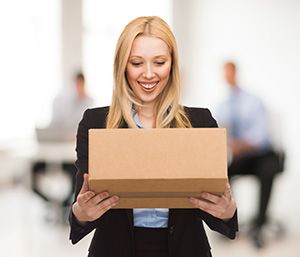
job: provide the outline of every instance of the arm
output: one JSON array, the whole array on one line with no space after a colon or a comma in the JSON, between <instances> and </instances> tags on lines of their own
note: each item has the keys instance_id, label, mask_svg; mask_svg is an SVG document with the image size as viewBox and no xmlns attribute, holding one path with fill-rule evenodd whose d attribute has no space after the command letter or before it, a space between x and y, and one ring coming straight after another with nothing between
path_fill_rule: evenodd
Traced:
<instances>
[{"instance_id":1,"label":"arm","mask_svg":"<svg viewBox=\"0 0 300 257\"><path fill-rule=\"evenodd\" d=\"M91 125L91 117L89 117L89 112L87 109L79 125L77 135L77 147L76 145L77 156L76 165L78 170L76 175L75 196L75 202L73 203L69 218L69 222L71 227L70 235L70 239L74 245L75 244L97 227L102 228L105 218L104 214L111 208L116 205L118 201L118 197L110 197L107 192L103 192L97 195L93 192L89 190L88 183L88 176L86 172L88 169L88 129Z\"/></svg>"},{"instance_id":2,"label":"arm","mask_svg":"<svg viewBox=\"0 0 300 257\"><path fill-rule=\"evenodd\" d=\"M229 238L234 239L237 231L238 231L238 225L236 204L232 196L229 183L227 184L225 192L222 196L217 196L207 193L203 193L202 198L206 200L202 200L193 198L190 199L192 203L198 210L198 214L201 219L213 230L218 232L228 237ZM212 116L209 110L205 109L200 112L201 109L195 109L195 113L191 115L192 122L194 127L218 127L216 120ZM196 112L199 111L199 113Z\"/></svg>"},{"instance_id":3,"label":"arm","mask_svg":"<svg viewBox=\"0 0 300 257\"><path fill-rule=\"evenodd\" d=\"M225 191L222 196L218 196L208 193L204 192L201 196L204 200L195 198L192 197L190 200L193 205L200 210L199 215L211 229L220 233L226 236L231 239L235 238L236 233L238 230L237 211L236 204L232 196L230 188L229 183L227 183Z\"/></svg>"},{"instance_id":4,"label":"arm","mask_svg":"<svg viewBox=\"0 0 300 257\"><path fill-rule=\"evenodd\" d=\"M243 139L232 139L229 145L231 149L233 157L233 159L239 158L241 156L250 153L256 152L259 148L255 145Z\"/></svg>"}]
</instances>

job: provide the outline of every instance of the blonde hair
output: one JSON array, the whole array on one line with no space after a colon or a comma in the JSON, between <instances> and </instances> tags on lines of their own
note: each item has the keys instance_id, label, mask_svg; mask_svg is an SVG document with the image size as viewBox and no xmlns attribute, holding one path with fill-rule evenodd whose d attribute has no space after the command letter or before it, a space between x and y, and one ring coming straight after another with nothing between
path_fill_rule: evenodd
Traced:
<instances>
[{"instance_id":1,"label":"blonde hair","mask_svg":"<svg viewBox=\"0 0 300 257\"><path fill-rule=\"evenodd\" d=\"M156 37L162 39L167 45L169 49L172 61L170 76L166 86L159 96L156 108L155 119L155 127L158 128L177 127L181 128L192 127L192 126L184 110L183 106L179 104L181 87L180 84L180 78L177 47L175 38L168 25L164 20L156 16L142 16L133 20L125 27L118 40L116 47L114 61L114 83L112 101L107 118L106 123L106 128L116 128L121 127L123 122L127 123L128 127L135 128L137 127L132 116L132 106L142 106L138 99L129 85L125 75L127 63L129 58L131 49L134 39L138 36L143 35Z\"/></svg>"}]
</instances>

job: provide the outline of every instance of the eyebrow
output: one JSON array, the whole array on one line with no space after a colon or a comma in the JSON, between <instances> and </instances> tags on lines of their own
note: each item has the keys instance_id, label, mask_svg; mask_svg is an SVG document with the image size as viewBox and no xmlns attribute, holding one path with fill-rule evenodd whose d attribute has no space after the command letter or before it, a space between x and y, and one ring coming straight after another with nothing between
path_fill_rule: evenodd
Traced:
<instances>
[{"instance_id":1,"label":"eyebrow","mask_svg":"<svg viewBox=\"0 0 300 257\"><path fill-rule=\"evenodd\" d=\"M164 57L164 58L168 56L166 55L156 55L158 56L154 56L154 58L159 58ZM135 55L131 55L133 56L130 56L130 58L144 58L141 56Z\"/></svg>"}]
</instances>

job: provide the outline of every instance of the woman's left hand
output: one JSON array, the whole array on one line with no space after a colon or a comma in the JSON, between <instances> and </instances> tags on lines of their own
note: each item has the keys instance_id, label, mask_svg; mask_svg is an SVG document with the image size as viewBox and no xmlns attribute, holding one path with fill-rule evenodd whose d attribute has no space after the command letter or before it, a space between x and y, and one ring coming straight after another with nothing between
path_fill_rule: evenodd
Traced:
<instances>
[{"instance_id":1,"label":"woman's left hand","mask_svg":"<svg viewBox=\"0 0 300 257\"><path fill-rule=\"evenodd\" d=\"M220 196L215 195L205 192L201 194L201 196L204 200L192 197L190 199L191 203L196 207L194 208L198 208L210 214L215 217L225 220L228 220L232 218L236 210L236 204L234 199L232 195L229 183L227 181L224 194Z\"/></svg>"}]
</instances>

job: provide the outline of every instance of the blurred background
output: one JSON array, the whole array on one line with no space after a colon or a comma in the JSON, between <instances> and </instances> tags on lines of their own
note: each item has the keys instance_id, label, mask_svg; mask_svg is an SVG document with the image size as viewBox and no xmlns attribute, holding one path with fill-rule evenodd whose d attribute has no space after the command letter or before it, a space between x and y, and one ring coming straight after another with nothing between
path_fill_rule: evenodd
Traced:
<instances>
[{"instance_id":1,"label":"blurred background","mask_svg":"<svg viewBox=\"0 0 300 257\"><path fill-rule=\"evenodd\" d=\"M266 244L260 248L256 247L243 229L256 212L258 188L256 178L245 176L234 183L233 189L239 208L241 231L237 241L227 241L208 230L214 256L298 256L300 249L300 208L299 203L300 161L299 138L300 124L299 113L300 107L299 96L300 79L298 72L300 65L300 0L228 0L224 1L210 0L112 0L108 1L86 0L0 0L0 70L1 78L0 109L1 124L0 130L0 231L1 256L20 257L63 256L86 256L91 235L74 246L68 241L69 227L65 224L72 187L72 170L69 166L75 159L75 144L73 136L64 142L43 136L38 131L51 126L54 114L53 104L57 96L74 89L74 73L84 72L86 94L94 100L88 103L88 107L109 105L111 101L113 56L116 42L124 26L133 18L143 15L158 15L167 21L174 31L179 48L183 86L182 104L190 106L211 108L213 116L217 106L227 94L223 72L223 63L230 59L238 65L238 80L243 88L259 97L276 116L273 128L277 131L275 136L285 154L284 170L276 178L269 208L270 224L266 232ZM62 113L67 110L63 103L55 112Z\"/></svg>"}]
</instances>

